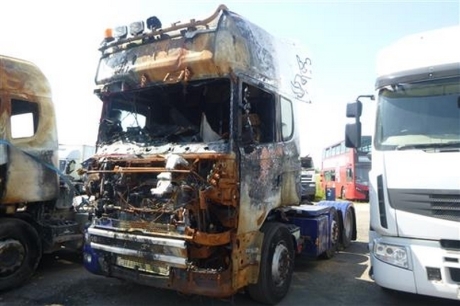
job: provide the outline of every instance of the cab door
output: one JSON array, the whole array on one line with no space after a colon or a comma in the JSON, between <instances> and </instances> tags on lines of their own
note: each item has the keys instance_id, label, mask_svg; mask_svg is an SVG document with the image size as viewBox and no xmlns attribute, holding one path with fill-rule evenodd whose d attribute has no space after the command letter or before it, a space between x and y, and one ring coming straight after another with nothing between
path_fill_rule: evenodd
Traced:
<instances>
[{"instance_id":1,"label":"cab door","mask_svg":"<svg viewBox=\"0 0 460 306\"><path fill-rule=\"evenodd\" d=\"M9 116L5 116L1 118L7 118L6 131L0 153L4 156L0 161L2 180L2 203L7 204L22 202L32 202L52 200L57 198L59 191L59 187L57 173L51 169L57 165L57 141L54 112L52 106L48 100L33 99L27 100L12 98L11 100Z\"/></svg>"},{"instance_id":2,"label":"cab door","mask_svg":"<svg viewBox=\"0 0 460 306\"><path fill-rule=\"evenodd\" d=\"M269 212L282 204L283 166L284 151L283 143L278 141L276 126L277 119L276 112L276 96L268 91L248 81L239 83L240 101L238 118L239 124L239 132L238 143L240 159L240 207L238 233L246 233L259 230Z\"/></svg>"}]
</instances>

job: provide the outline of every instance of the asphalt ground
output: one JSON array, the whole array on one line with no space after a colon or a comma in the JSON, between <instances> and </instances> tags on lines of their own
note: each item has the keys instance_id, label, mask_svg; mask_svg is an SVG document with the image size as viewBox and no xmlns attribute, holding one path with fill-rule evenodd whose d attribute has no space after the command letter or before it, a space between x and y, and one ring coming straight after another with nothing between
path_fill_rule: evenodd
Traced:
<instances>
[{"instance_id":1,"label":"asphalt ground","mask_svg":"<svg viewBox=\"0 0 460 306\"><path fill-rule=\"evenodd\" d=\"M109 305L259 305L242 292L228 299L214 299L198 296L186 296L173 291L163 290L138 285L120 280L93 275L85 270L81 263L82 258L65 252L52 255L45 255L34 277L22 287L6 292L0 293L0 306L21 305L59 306ZM384 290L375 284L368 276L369 264L368 239L369 215L367 203L357 203L355 206L357 213L358 239L347 249L339 252L330 260L297 260L289 294L278 305L394 305L460 305L456 301L433 298Z\"/></svg>"}]
</instances>

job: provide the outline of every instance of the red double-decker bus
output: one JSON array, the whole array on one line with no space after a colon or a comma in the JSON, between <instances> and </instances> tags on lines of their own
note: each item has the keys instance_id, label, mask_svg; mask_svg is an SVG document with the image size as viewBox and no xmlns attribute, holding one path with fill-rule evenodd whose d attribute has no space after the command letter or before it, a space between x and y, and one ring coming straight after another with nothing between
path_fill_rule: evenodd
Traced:
<instances>
[{"instance_id":1,"label":"red double-decker bus","mask_svg":"<svg viewBox=\"0 0 460 306\"><path fill-rule=\"evenodd\" d=\"M353 148L346 148L344 141L329 146L323 150L323 156L321 174L321 187L327 195L329 191L335 192L336 196L345 200L360 201L368 201L369 195L369 191L368 187L369 179L368 173L371 167L371 162L368 155L371 149L371 136L362 136L361 143L361 147L357 149Z\"/></svg>"}]
</instances>

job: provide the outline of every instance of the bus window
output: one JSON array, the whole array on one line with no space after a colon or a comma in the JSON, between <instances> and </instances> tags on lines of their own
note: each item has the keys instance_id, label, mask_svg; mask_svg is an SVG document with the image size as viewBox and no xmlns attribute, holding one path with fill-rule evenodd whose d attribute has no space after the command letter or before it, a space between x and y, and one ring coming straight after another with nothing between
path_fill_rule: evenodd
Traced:
<instances>
[{"instance_id":1,"label":"bus window","mask_svg":"<svg viewBox=\"0 0 460 306\"><path fill-rule=\"evenodd\" d=\"M346 178L347 182L349 182L353 181L353 170L351 168L347 168L346 171Z\"/></svg>"}]
</instances>

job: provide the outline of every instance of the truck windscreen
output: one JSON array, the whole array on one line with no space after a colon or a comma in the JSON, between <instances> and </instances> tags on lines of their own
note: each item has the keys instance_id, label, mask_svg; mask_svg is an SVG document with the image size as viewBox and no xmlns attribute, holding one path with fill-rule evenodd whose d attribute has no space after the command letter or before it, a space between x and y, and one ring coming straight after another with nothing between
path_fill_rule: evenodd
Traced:
<instances>
[{"instance_id":1,"label":"truck windscreen","mask_svg":"<svg viewBox=\"0 0 460 306\"><path fill-rule=\"evenodd\" d=\"M460 141L460 79L456 77L442 80L436 80L411 84L398 84L382 88L379 93L376 128L376 150L392 150L407 146L415 148L420 144L426 149L431 143L435 147L440 144Z\"/></svg>"}]
</instances>

